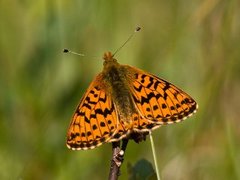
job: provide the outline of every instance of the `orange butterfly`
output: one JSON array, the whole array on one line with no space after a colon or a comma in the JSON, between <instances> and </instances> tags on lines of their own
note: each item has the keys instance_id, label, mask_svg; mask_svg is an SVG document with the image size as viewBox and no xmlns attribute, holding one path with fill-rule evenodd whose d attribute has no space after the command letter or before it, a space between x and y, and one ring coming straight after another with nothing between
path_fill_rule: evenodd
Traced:
<instances>
[{"instance_id":1,"label":"orange butterfly","mask_svg":"<svg viewBox=\"0 0 240 180\"><path fill-rule=\"evenodd\" d=\"M67 137L67 146L73 150L83 150L92 149L104 143L118 141L124 138L131 138L135 133L140 134L145 134L163 125L175 123L182 121L197 111L197 104L189 95L170 83L153 75L136 68L126 65L120 65L110 52L104 53L104 64L103 71L99 74L96 77L90 85L80 102L75 112L69 127Z\"/></svg>"}]
</instances>

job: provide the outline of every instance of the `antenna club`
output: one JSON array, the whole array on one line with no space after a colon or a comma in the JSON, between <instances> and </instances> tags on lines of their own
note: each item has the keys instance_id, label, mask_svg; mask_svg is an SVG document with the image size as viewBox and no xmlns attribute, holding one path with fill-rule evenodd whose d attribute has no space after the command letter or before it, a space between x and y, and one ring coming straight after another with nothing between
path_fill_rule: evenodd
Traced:
<instances>
[{"instance_id":1,"label":"antenna club","mask_svg":"<svg viewBox=\"0 0 240 180\"><path fill-rule=\"evenodd\" d=\"M129 42L136 32L140 31L141 29L141 27L136 27L135 30L128 38L122 45L123 46L121 46L113 53L112 57L118 52Z\"/></svg>"},{"instance_id":2,"label":"antenna club","mask_svg":"<svg viewBox=\"0 0 240 180\"><path fill-rule=\"evenodd\" d=\"M103 56L103 58L105 61L112 60L114 55L110 52L108 51L109 52L105 52Z\"/></svg>"},{"instance_id":3,"label":"antenna club","mask_svg":"<svg viewBox=\"0 0 240 180\"><path fill-rule=\"evenodd\" d=\"M86 56L84 54L80 54L73 51L67 50L69 49L64 48L63 51L63 53L69 53L80 56Z\"/></svg>"},{"instance_id":4,"label":"antenna club","mask_svg":"<svg viewBox=\"0 0 240 180\"><path fill-rule=\"evenodd\" d=\"M141 30L141 27L136 27L135 32L137 32Z\"/></svg>"},{"instance_id":5,"label":"antenna club","mask_svg":"<svg viewBox=\"0 0 240 180\"><path fill-rule=\"evenodd\" d=\"M63 51L64 53L68 53L69 51L69 50L64 48Z\"/></svg>"}]
</instances>

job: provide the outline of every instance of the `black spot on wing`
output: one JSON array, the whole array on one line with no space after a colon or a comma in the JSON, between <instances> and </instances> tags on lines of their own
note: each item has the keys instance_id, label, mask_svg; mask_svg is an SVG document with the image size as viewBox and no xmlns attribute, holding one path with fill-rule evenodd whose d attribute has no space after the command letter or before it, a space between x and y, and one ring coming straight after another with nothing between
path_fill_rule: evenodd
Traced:
<instances>
[{"instance_id":1,"label":"black spot on wing","mask_svg":"<svg viewBox=\"0 0 240 180\"><path fill-rule=\"evenodd\" d=\"M83 104L93 104L94 105L98 103L95 101L91 101L89 96L87 97L86 97L85 101L87 101Z\"/></svg>"},{"instance_id":2,"label":"black spot on wing","mask_svg":"<svg viewBox=\"0 0 240 180\"><path fill-rule=\"evenodd\" d=\"M81 106L83 107L87 107L85 108L91 109L91 106L89 104L85 103Z\"/></svg>"},{"instance_id":3,"label":"black spot on wing","mask_svg":"<svg viewBox=\"0 0 240 180\"><path fill-rule=\"evenodd\" d=\"M96 109L95 112L96 114L100 114L104 116L106 119L107 115L108 115L112 113L114 109L112 106L111 109L107 109L107 107L104 111L101 109Z\"/></svg>"},{"instance_id":4,"label":"black spot on wing","mask_svg":"<svg viewBox=\"0 0 240 180\"><path fill-rule=\"evenodd\" d=\"M154 81L155 80L151 77L149 77L149 79L150 83L145 87L149 88L153 85Z\"/></svg>"}]
</instances>

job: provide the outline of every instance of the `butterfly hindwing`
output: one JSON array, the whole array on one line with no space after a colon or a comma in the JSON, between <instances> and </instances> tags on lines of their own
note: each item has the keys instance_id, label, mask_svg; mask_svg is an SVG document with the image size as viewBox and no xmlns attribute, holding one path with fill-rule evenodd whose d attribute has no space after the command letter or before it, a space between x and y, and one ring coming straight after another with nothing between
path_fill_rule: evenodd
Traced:
<instances>
[{"instance_id":1,"label":"butterfly hindwing","mask_svg":"<svg viewBox=\"0 0 240 180\"><path fill-rule=\"evenodd\" d=\"M169 124L182 121L187 117L192 115L197 109L197 105L195 101L191 97L181 90L175 86L168 82L155 76L141 70L130 66L124 66L132 72L132 76L130 80L132 82L130 88L132 93L133 99L139 112L144 118L149 120L153 124L148 125L148 129L155 129L157 125Z\"/></svg>"},{"instance_id":2,"label":"butterfly hindwing","mask_svg":"<svg viewBox=\"0 0 240 180\"><path fill-rule=\"evenodd\" d=\"M111 139L111 137L116 129L117 119L117 115L113 104L110 96L108 96L106 92L103 84L99 83L103 81L100 73L96 78L91 84L81 100L75 112L71 122L69 128L67 136L67 146L73 150L88 149L92 149Z\"/></svg>"}]
</instances>

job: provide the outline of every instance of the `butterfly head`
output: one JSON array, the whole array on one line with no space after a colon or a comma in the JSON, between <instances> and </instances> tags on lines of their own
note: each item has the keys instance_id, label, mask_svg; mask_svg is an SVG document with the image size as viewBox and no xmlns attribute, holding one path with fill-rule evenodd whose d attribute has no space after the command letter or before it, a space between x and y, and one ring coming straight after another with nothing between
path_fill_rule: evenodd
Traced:
<instances>
[{"instance_id":1,"label":"butterfly head","mask_svg":"<svg viewBox=\"0 0 240 180\"><path fill-rule=\"evenodd\" d=\"M103 62L104 67L107 66L111 65L118 64L116 59L115 59L113 54L110 52L105 52L103 56L104 64Z\"/></svg>"},{"instance_id":2,"label":"butterfly head","mask_svg":"<svg viewBox=\"0 0 240 180\"><path fill-rule=\"evenodd\" d=\"M104 61L111 61L115 60L116 61L113 57L114 55L110 52L105 52L103 56Z\"/></svg>"}]
</instances>

